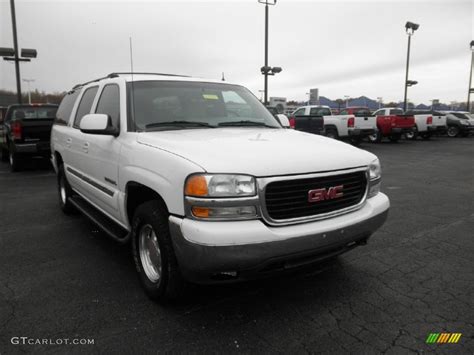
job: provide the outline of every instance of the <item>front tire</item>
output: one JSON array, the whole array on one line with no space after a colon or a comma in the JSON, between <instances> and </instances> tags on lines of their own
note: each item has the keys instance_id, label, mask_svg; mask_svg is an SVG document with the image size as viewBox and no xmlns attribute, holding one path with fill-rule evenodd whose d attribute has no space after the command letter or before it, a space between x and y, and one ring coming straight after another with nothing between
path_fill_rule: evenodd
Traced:
<instances>
[{"instance_id":1,"label":"front tire","mask_svg":"<svg viewBox=\"0 0 474 355\"><path fill-rule=\"evenodd\" d=\"M457 137L459 135L460 131L458 127L456 126L449 126L447 132L448 137L453 138Z\"/></svg>"},{"instance_id":2,"label":"front tire","mask_svg":"<svg viewBox=\"0 0 474 355\"><path fill-rule=\"evenodd\" d=\"M407 139L412 140L416 140L418 136L418 130L416 126L411 132L409 132L405 133L406 140Z\"/></svg>"},{"instance_id":3,"label":"front tire","mask_svg":"<svg viewBox=\"0 0 474 355\"><path fill-rule=\"evenodd\" d=\"M382 135L380 130L377 130L376 132L368 136L368 138L369 142L374 143L380 143L382 140Z\"/></svg>"},{"instance_id":4,"label":"front tire","mask_svg":"<svg viewBox=\"0 0 474 355\"><path fill-rule=\"evenodd\" d=\"M134 215L132 225L132 251L136 267L141 284L147 294L152 300L161 302L178 298L183 294L186 284L181 275L171 240L168 221L168 213L162 202L157 201L149 201L139 206Z\"/></svg>"}]
</instances>

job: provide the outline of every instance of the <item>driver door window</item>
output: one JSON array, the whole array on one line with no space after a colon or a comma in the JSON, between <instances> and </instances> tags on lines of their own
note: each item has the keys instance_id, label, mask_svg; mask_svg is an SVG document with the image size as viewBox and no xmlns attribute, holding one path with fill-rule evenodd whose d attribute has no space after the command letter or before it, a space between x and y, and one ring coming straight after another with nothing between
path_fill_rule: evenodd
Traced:
<instances>
[{"instance_id":1,"label":"driver door window","mask_svg":"<svg viewBox=\"0 0 474 355\"><path fill-rule=\"evenodd\" d=\"M297 109L299 110L295 111L294 116L297 117L301 116L305 116L305 108L300 108L302 109Z\"/></svg>"}]
</instances>

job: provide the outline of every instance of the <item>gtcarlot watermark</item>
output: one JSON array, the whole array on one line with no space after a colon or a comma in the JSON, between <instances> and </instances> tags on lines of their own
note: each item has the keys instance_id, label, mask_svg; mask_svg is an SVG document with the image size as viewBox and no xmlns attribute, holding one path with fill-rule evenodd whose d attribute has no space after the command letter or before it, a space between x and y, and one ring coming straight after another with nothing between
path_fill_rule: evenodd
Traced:
<instances>
[{"instance_id":1,"label":"gtcarlot watermark","mask_svg":"<svg viewBox=\"0 0 474 355\"><path fill-rule=\"evenodd\" d=\"M11 337L11 344L16 345L95 345L95 339L89 338L58 338L54 339L50 338L35 338L27 337L21 336L23 337Z\"/></svg>"}]
</instances>

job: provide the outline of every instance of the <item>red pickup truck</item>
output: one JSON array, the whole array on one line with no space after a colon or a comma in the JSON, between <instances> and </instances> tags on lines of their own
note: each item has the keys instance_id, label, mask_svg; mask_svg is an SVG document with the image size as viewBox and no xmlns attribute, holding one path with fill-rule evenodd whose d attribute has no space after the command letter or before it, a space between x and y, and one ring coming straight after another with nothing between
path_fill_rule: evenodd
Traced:
<instances>
[{"instance_id":1,"label":"red pickup truck","mask_svg":"<svg viewBox=\"0 0 474 355\"><path fill-rule=\"evenodd\" d=\"M378 131L368 137L370 142L377 143L381 141L384 137L388 137L391 142L397 142L403 134L408 133L413 131L415 126L415 119L413 115L408 115L404 114L403 110L398 108L383 108L378 110L373 114L377 119L377 125Z\"/></svg>"}]
</instances>

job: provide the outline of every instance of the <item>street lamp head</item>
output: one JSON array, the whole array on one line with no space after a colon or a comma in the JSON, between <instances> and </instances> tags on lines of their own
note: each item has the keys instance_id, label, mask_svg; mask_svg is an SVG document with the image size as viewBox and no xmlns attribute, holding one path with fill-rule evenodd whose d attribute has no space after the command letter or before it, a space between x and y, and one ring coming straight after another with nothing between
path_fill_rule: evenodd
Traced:
<instances>
[{"instance_id":1,"label":"street lamp head","mask_svg":"<svg viewBox=\"0 0 474 355\"><path fill-rule=\"evenodd\" d=\"M280 67L273 67L272 70L272 72L276 74L276 73L280 73L282 70L282 68Z\"/></svg>"},{"instance_id":2,"label":"street lamp head","mask_svg":"<svg viewBox=\"0 0 474 355\"><path fill-rule=\"evenodd\" d=\"M410 34L411 34L419 28L419 24L417 24L409 21L405 24L406 32Z\"/></svg>"},{"instance_id":3,"label":"street lamp head","mask_svg":"<svg viewBox=\"0 0 474 355\"><path fill-rule=\"evenodd\" d=\"M1 49L0 47L0 57L11 57L15 55L15 50L12 48L6 48L2 47Z\"/></svg>"},{"instance_id":4,"label":"street lamp head","mask_svg":"<svg viewBox=\"0 0 474 355\"><path fill-rule=\"evenodd\" d=\"M473 50L474 50L474 41L473 39L470 43L470 49Z\"/></svg>"},{"instance_id":5,"label":"street lamp head","mask_svg":"<svg viewBox=\"0 0 474 355\"><path fill-rule=\"evenodd\" d=\"M30 49L22 48L21 51L21 57L28 58L36 58L37 56L37 51L34 49Z\"/></svg>"},{"instance_id":6,"label":"street lamp head","mask_svg":"<svg viewBox=\"0 0 474 355\"><path fill-rule=\"evenodd\" d=\"M272 68L269 66L262 66L261 69L261 73L264 74L268 74L271 70Z\"/></svg>"},{"instance_id":7,"label":"street lamp head","mask_svg":"<svg viewBox=\"0 0 474 355\"><path fill-rule=\"evenodd\" d=\"M410 80L408 80L406 84L410 87L415 85L418 84L418 81Z\"/></svg>"},{"instance_id":8,"label":"street lamp head","mask_svg":"<svg viewBox=\"0 0 474 355\"><path fill-rule=\"evenodd\" d=\"M277 0L258 0L259 3L267 5L276 5Z\"/></svg>"}]
</instances>

